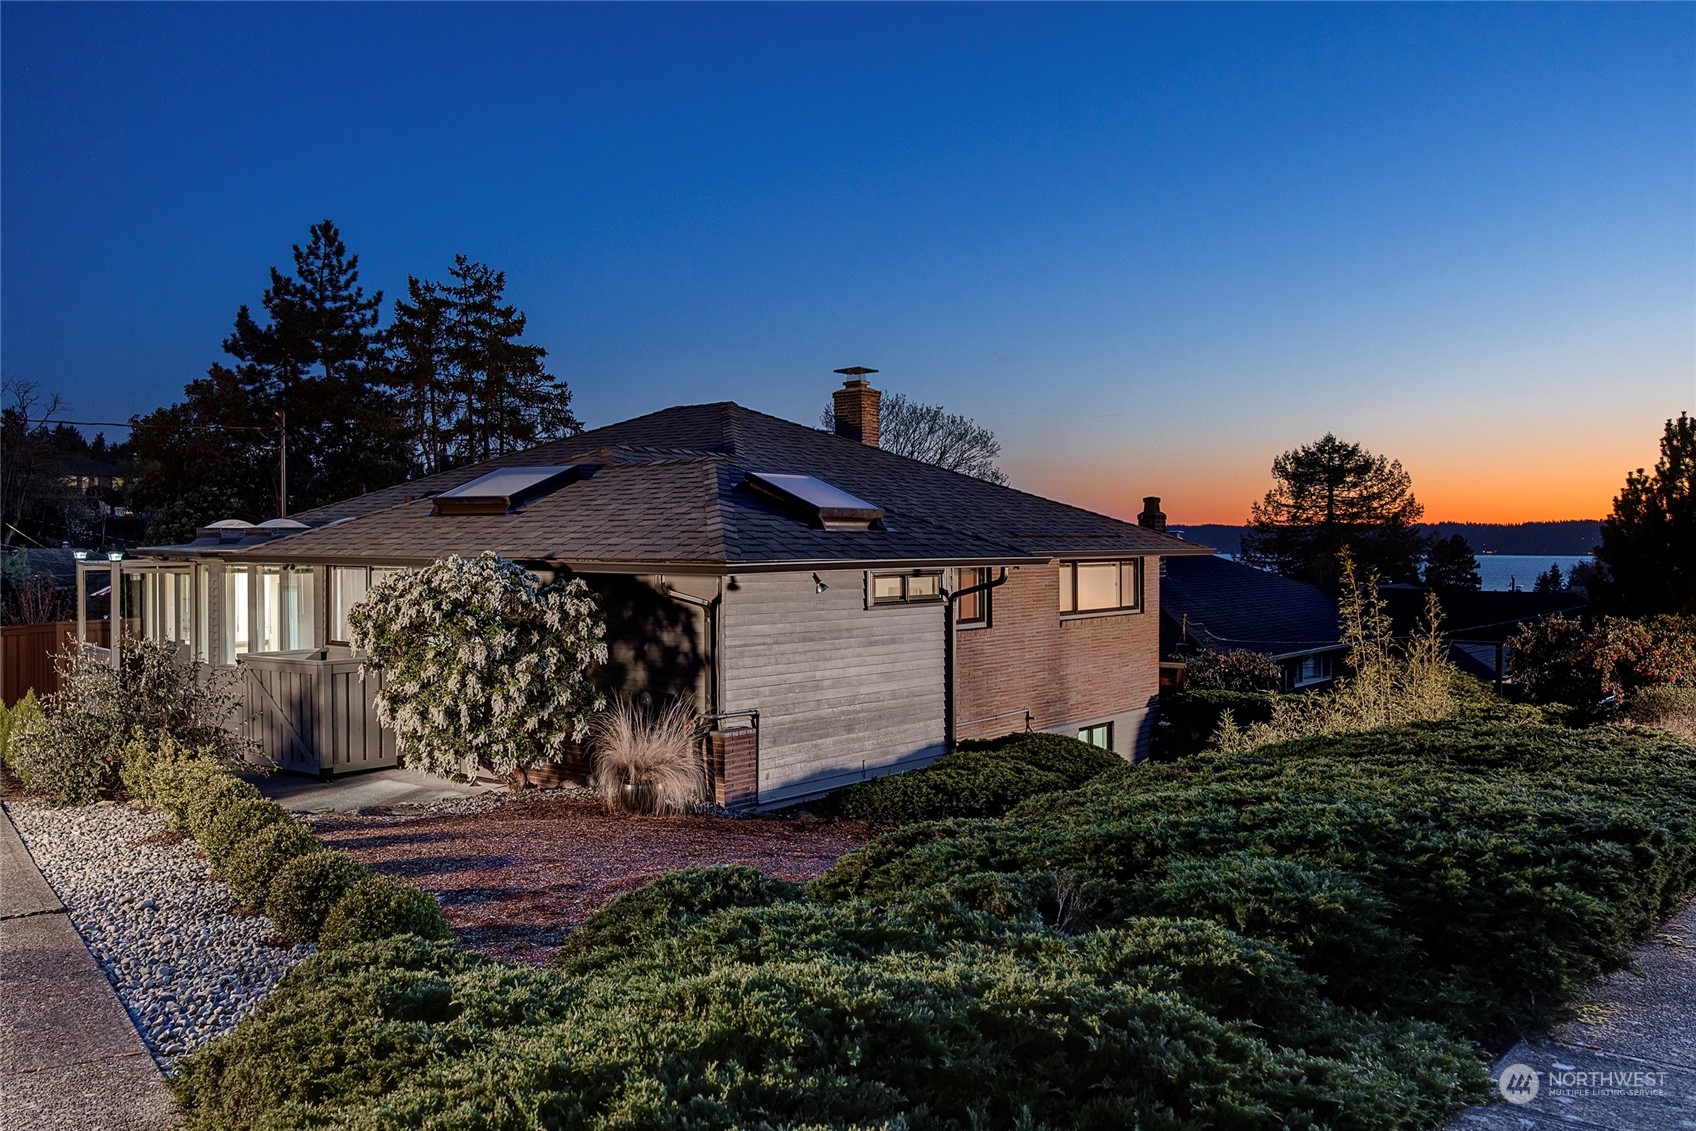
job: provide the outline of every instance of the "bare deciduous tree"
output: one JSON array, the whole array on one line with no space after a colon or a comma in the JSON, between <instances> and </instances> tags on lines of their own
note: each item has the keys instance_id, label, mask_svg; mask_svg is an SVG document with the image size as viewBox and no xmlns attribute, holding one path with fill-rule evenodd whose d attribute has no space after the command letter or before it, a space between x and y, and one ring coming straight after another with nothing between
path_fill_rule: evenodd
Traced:
<instances>
[{"instance_id":1,"label":"bare deciduous tree","mask_svg":"<svg viewBox=\"0 0 1696 1131\"><path fill-rule=\"evenodd\" d=\"M1002 447L992 432L966 416L947 412L943 406L914 401L899 393L889 393L881 398L879 413L879 447L884 450L997 484L1006 484L1009 480L996 463ZM825 431L835 431L834 407L827 407L821 417L821 425Z\"/></svg>"}]
</instances>

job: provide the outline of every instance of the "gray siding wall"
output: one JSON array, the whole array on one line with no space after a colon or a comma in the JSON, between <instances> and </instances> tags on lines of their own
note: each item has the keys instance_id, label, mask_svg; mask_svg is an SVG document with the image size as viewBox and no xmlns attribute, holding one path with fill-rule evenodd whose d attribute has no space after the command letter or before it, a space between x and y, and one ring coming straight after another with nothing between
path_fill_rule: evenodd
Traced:
<instances>
[{"instance_id":1,"label":"gray siding wall","mask_svg":"<svg viewBox=\"0 0 1696 1131\"><path fill-rule=\"evenodd\" d=\"M943 612L940 604L867 608L863 571L819 571L829 590L818 593L810 572L737 576L737 588L723 594L723 709L760 711L759 775L761 804L803 798L870 777L923 765L944 753Z\"/></svg>"}]
</instances>

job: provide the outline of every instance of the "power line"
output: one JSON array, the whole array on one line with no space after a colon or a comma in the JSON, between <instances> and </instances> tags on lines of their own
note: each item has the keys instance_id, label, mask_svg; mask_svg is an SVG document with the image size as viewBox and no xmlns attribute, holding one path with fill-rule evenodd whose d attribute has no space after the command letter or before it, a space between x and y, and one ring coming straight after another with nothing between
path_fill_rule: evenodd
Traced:
<instances>
[{"instance_id":1,"label":"power line","mask_svg":"<svg viewBox=\"0 0 1696 1131\"><path fill-rule=\"evenodd\" d=\"M141 427L170 427L217 431L255 431L269 434L278 430L274 427L192 423L188 424L172 421L151 422L144 420L128 422L76 420L61 418L43 418L32 420L26 418L23 423L27 427L34 425L68 425L133 429Z\"/></svg>"}]
</instances>

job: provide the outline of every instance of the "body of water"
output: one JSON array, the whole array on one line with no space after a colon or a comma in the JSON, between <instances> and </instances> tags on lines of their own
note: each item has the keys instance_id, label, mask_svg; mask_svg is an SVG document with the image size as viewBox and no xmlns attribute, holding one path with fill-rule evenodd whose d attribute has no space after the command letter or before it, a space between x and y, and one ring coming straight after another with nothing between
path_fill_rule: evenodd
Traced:
<instances>
[{"instance_id":1,"label":"body of water","mask_svg":"<svg viewBox=\"0 0 1696 1131\"><path fill-rule=\"evenodd\" d=\"M1519 589L1530 590L1540 574L1546 573L1551 564L1557 565L1565 578L1574 564L1591 560L1588 556L1540 555L1491 555L1481 554L1477 556L1483 589L1489 591L1508 591L1517 583Z\"/></svg>"}]
</instances>

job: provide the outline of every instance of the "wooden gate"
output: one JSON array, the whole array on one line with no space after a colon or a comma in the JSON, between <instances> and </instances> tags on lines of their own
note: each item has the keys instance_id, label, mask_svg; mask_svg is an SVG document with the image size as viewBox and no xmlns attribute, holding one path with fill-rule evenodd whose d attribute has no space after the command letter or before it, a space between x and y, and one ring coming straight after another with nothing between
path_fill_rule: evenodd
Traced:
<instances>
[{"instance_id":1,"label":"wooden gate","mask_svg":"<svg viewBox=\"0 0 1696 1131\"><path fill-rule=\"evenodd\" d=\"M328 775L393 766L398 763L394 733L380 724L374 699L381 683L374 676L362 680L358 659L323 659L318 651L299 654L240 655L237 665L243 674L243 726L245 735L258 744L263 754L283 770Z\"/></svg>"}]
</instances>

